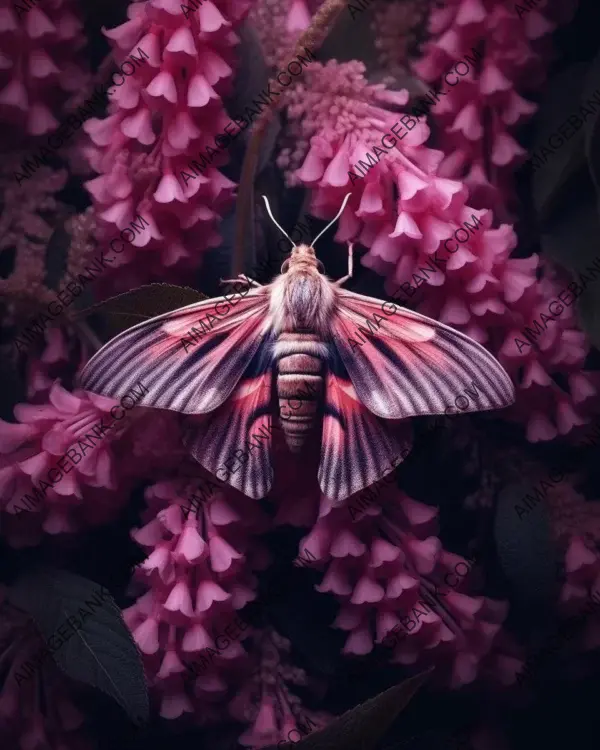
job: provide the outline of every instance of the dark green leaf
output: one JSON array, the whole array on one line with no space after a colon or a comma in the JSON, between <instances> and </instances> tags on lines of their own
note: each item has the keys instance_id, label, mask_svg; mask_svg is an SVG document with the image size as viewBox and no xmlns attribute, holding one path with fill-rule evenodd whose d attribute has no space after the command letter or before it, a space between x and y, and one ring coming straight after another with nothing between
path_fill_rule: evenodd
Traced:
<instances>
[{"instance_id":1,"label":"dark green leaf","mask_svg":"<svg viewBox=\"0 0 600 750\"><path fill-rule=\"evenodd\" d=\"M73 317L77 320L91 315L100 316L102 323L102 332L107 339L112 337L134 325L164 313L208 299L206 295L191 288L161 283L156 283L143 286L100 302L79 312Z\"/></svg>"},{"instance_id":2,"label":"dark green leaf","mask_svg":"<svg viewBox=\"0 0 600 750\"><path fill-rule=\"evenodd\" d=\"M499 494L494 523L494 533L498 557L502 568L514 591L516 600L522 604L532 616L541 618L555 602L559 584L557 572L559 558L557 548L553 538L550 519L545 498L546 489L540 484L542 480L552 486L553 482L545 474L533 486L525 480L509 484Z\"/></svg>"},{"instance_id":3,"label":"dark green leaf","mask_svg":"<svg viewBox=\"0 0 600 750\"><path fill-rule=\"evenodd\" d=\"M532 147L532 157L540 153L543 147L554 152L543 157L543 163L534 170L532 182L533 197L540 221L545 221L552 213L555 207L560 204L561 198L569 189L571 180L581 171L585 169L584 136L582 128L573 134L571 138L555 148L549 147L549 139L567 119L571 115L579 111L580 100L586 64L578 63L560 72L548 82L539 110L536 115L537 130Z\"/></svg>"},{"instance_id":4,"label":"dark green leaf","mask_svg":"<svg viewBox=\"0 0 600 750\"><path fill-rule=\"evenodd\" d=\"M600 52L591 63L584 81L581 103L593 112L593 116L585 118L583 127L584 137L585 154L590 172L600 200L600 108L595 100L590 103L590 99L597 100L600 92Z\"/></svg>"},{"instance_id":5,"label":"dark green leaf","mask_svg":"<svg viewBox=\"0 0 600 750\"><path fill-rule=\"evenodd\" d=\"M600 235L600 221L597 209L597 200L589 178L586 174L578 183L578 188L569 199L565 201L547 224L540 236L540 243L545 255L574 273L590 265L600 249L597 239Z\"/></svg>"},{"instance_id":6,"label":"dark green leaf","mask_svg":"<svg viewBox=\"0 0 600 750\"><path fill-rule=\"evenodd\" d=\"M540 243L546 255L570 271L574 280L578 280L578 273L582 273L590 279L589 283L578 281L585 289L579 298L577 306L581 324L595 346L600 348L600 281L597 277L597 271L592 268L595 261L600 258L600 247L597 240L600 235L600 221L597 204L598 198L595 194L588 175L580 184L578 189L547 226L547 230L540 237Z\"/></svg>"},{"instance_id":7,"label":"dark green leaf","mask_svg":"<svg viewBox=\"0 0 600 750\"><path fill-rule=\"evenodd\" d=\"M52 655L57 664L69 677L99 689L118 702L134 722L139 724L148 720L149 708L147 688L140 654L130 632L124 622L119 608L107 590L92 581L66 571L44 568L27 574L18 579L8 591L11 603L31 615L45 640L59 637L58 629L68 632L69 638L53 649ZM75 618L81 627L74 631L70 626L68 618ZM85 616L79 609L92 613ZM101 604L93 604L94 599Z\"/></svg>"},{"instance_id":8,"label":"dark green leaf","mask_svg":"<svg viewBox=\"0 0 600 750\"><path fill-rule=\"evenodd\" d=\"M322 730L314 731L308 736L296 743L282 743L280 747L289 750L293 747L297 750L374 750L398 715L408 704L415 694L430 677L431 669L411 678L385 691L343 714Z\"/></svg>"},{"instance_id":9,"label":"dark green leaf","mask_svg":"<svg viewBox=\"0 0 600 750\"><path fill-rule=\"evenodd\" d=\"M600 296L598 288L592 287L587 289L581 296L578 302L578 310L582 325L591 342L596 348L600 349Z\"/></svg>"}]
</instances>

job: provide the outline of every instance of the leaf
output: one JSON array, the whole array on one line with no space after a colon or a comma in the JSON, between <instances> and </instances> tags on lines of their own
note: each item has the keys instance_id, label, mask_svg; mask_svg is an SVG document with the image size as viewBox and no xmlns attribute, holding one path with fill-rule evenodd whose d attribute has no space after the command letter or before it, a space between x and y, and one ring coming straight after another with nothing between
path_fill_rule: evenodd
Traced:
<instances>
[{"instance_id":1,"label":"leaf","mask_svg":"<svg viewBox=\"0 0 600 750\"><path fill-rule=\"evenodd\" d=\"M298 742L292 743L281 743L277 746L286 750L293 747L297 750L374 750L390 726L420 688L428 679L433 669L429 669L383 692L343 714L322 730L314 731L308 736Z\"/></svg>"},{"instance_id":2,"label":"leaf","mask_svg":"<svg viewBox=\"0 0 600 750\"><path fill-rule=\"evenodd\" d=\"M572 272L581 271L592 262L600 249L600 220L597 209L597 201L589 176L585 174L578 184L578 188L562 205L560 211L555 213L540 235L540 243L545 255Z\"/></svg>"},{"instance_id":3,"label":"leaf","mask_svg":"<svg viewBox=\"0 0 600 750\"><path fill-rule=\"evenodd\" d=\"M593 111L594 115L590 118L585 118L583 127L584 139L584 148L589 170L600 200L600 107L595 111L594 102L588 106L589 100L600 91L600 52L591 63L584 81L581 103Z\"/></svg>"},{"instance_id":4,"label":"leaf","mask_svg":"<svg viewBox=\"0 0 600 750\"><path fill-rule=\"evenodd\" d=\"M585 169L584 134L581 128L561 145L555 148L535 170L532 181L533 199L541 222L545 221L560 202L561 196L568 191L571 179L579 172ZM545 95L540 103L536 118L537 128L532 148L532 156L539 154L542 147L548 149L548 140L566 120L569 115L578 112L586 64L578 63L560 72L548 82Z\"/></svg>"},{"instance_id":5,"label":"leaf","mask_svg":"<svg viewBox=\"0 0 600 750\"><path fill-rule=\"evenodd\" d=\"M600 298L597 288L587 288L578 300L578 309L582 325L591 342L596 348L600 349Z\"/></svg>"},{"instance_id":6,"label":"leaf","mask_svg":"<svg viewBox=\"0 0 600 750\"><path fill-rule=\"evenodd\" d=\"M590 177L586 175L584 181L579 190L575 191L561 211L548 225L546 231L540 235L540 243L546 255L569 270L576 280L578 272L586 274L591 280L577 301L577 307L581 323L593 344L600 349L600 298L596 271L592 272L588 270L600 255L600 217L598 213L598 197L594 193Z\"/></svg>"},{"instance_id":7,"label":"leaf","mask_svg":"<svg viewBox=\"0 0 600 750\"><path fill-rule=\"evenodd\" d=\"M53 650L52 656L61 670L69 677L97 688L116 700L136 724L148 721L149 713L148 693L140 654L129 630L123 621L121 611L108 591L89 580L71 573L55 569L38 569L19 578L9 590L8 597L12 604L29 613L33 618L47 643L52 637L59 638L58 628L67 630L70 637ZM68 623L68 617L77 619L81 627L74 632ZM88 606L93 612L86 617L79 614L79 609ZM101 601L100 607L91 603Z\"/></svg>"},{"instance_id":8,"label":"leaf","mask_svg":"<svg viewBox=\"0 0 600 750\"><path fill-rule=\"evenodd\" d=\"M557 573L559 561L558 549L554 541L546 500L542 499L528 508L526 494L533 498L541 480L554 484L545 474L533 484L525 480L507 485L499 494L494 523L494 534L499 561L517 599L533 617L543 618L556 600L559 584ZM518 513L516 506L524 510Z\"/></svg>"},{"instance_id":9,"label":"leaf","mask_svg":"<svg viewBox=\"0 0 600 750\"><path fill-rule=\"evenodd\" d=\"M189 287L158 283L153 283L110 298L78 312L73 316L75 320L92 315L102 315L103 331L110 338L138 323L152 318L158 315L207 299L207 296Z\"/></svg>"}]
</instances>

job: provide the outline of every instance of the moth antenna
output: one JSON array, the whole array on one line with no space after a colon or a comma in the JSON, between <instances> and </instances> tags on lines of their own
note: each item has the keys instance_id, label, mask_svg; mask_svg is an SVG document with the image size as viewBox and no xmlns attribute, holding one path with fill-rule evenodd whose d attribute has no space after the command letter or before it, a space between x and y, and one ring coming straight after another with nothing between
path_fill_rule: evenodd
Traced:
<instances>
[{"instance_id":1,"label":"moth antenna","mask_svg":"<svg viewBox=\"0 0 600 750\"><path fill-rule=\"evenodd\" d=\"M334 218L317 236L312 242L310 246L314 248L316 241L337 221L341 215L348 201L351 196L351 192L345 196L342 205L338 213Z\"/></svg>"},{"instance_id":2,"label":"moth antenna","mask_svg":"<svg viewBox=\"0 0 600 750\"><path fill-rule=\"evenodd\" d=\"M263 199L266 205L266 208L269 216L273 222L280 230L290 241L295 249L297 246L285 231L278 223L273 216L267 197L263 195Z\"/></svg>"}]
</instances>

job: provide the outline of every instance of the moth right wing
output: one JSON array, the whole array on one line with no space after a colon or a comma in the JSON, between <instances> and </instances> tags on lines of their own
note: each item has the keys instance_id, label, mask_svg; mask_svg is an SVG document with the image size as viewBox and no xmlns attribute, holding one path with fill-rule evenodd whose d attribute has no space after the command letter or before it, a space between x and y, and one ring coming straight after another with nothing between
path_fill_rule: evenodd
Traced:
<instances>
[{"instance_id":1,"label":"moth right wing","mask_svg":"<svg viewBox=\"0 0 600 750\"><path fill-rule=\"evenodd\" d=\"M270 294L269 286L248 292L244 297L227 300L224 296L206 300L161 315L136 325L118 335L102 347L86 364L79 377L80 387L109 397L120 398L141 382L148 392L138 401L138 405L167 409L187 414L201 414L212 411L223 404L232 393L270 328L269 308Z\"/></svg>"},{"instance_id":2,"label":"moth right wing","mask_svg":"<svg viewBox=\"0 0 600 750\"><path fill-rule=\"evenodd\" d=\"M508 374L490 352L468 336L440 322L396 305L393 314L383 312L384 301L340 289L337 296L337 308L331 320L331 337L360 399L372 413L386 419L403 419L415 416L447 413L446 409L454 404L457 396L472 387L475 394L463 412L484 411L506 407L515 401L515 388ZM365 331L371 319L378 323L375 332ZM360 344L352 348L351 341L359 337ZM364 341L358 336L359 332L365 332Z\"/></svg>"},{"instance_id":3,"label":"moth right wing","mask_svg":"<svg viewBox=\"0 0 600 750\"><path fill-rule=\"evenodd\" d=\"M375 415L362 402L334 345L330 341L330 358L326 378L325 401L322 431L321 454L318 476L319 484L323 493L337 503L374 483L395 469L410 452L412 441L409 427L405 425L398 426Z\"/></svg>"}]
</instances>

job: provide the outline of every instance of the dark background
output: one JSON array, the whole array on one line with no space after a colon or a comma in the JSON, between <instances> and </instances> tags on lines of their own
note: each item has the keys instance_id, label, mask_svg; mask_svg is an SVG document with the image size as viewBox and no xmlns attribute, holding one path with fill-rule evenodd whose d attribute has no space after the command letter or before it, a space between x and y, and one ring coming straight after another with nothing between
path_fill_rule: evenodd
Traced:
<instances>
[{"instance_id":1,"label":"dark background","mask_svg":"<svg viewBox=\"0 0 600 750\"><path fill-rule=\"evenodd\" d=\"M556 660L535 683L535 702L519 709L480 686L459 692L438 692L423 688L396 722L381 747L403 746L409 750L452 750L456 745L453 734L496 708L512 749L523 750L531 747L597 749L599 713L597 709L600 659L594 654L587 660L592 674L576 681L567 680ZM263 593L262 604L268 606L273 624L293 642L293 661L312 675L326 678L330 687L318 706L310 692L298 690L306 706L325 709L337 715L407 677L410 671L387 667L379 651L367 659L340 658L343 634L328 627L338 609L332 597L316 593L312 588L320 579L320 574L291 567L303 532L286 529L268 536L276 564L264 576L260 588L286 592L273 600ZM438 436L424 436L425 449L398 471L398 484L419 501L440 505L441 536L445 549L464 552L475 531L473 514L465 514L460 503L475 488L473 478L464 478L460 450L440 449ZM163 721L155 716L146 728L134 728L115 704L99 693L83 691L83 698L90 721L90 732L98 738L100 749L152 750L175 745L181 750L225 750L238 745L233 741L245 728L234 723L210 731L200 729L185 721ZM78 537L75 547L66 552L61 566L106 586L122 607L130 603L125 593L131 567L142 559L139 549L129 538L130 529L137 524L142 502L141 487L116 524ZM599 50L600 6L596 0L583 0L573 22L556 33L554 39L559 54L553 65L553 72L578 61L590 61ZM93 65L97 65L109 49L100 32L101 25L110 28L125 20L125 6L114 2L86 8ZM499 449L508 445L520 448L524 453L551 461L561 458L557 449L526 444L521 431L500 422L474 416L473 424L482 426ZM528 173L523 169L518 179L521 213L518 229L520 238L526 237L527 254L541 250L536 243ZM511 589L498 564L491 528L484 552L487 596L511 599ZM47 561L49 553L44 545L36 549L16 552L2 545L0 561L6 582L37 561ZM216 294L218 278L227 267L232 249L230 240L210 257L198 273L197 288L210 294ZM540 617L533 603L516 602L507 624L513 634L535 643ZM276 217L288 230L298 219L304 197L301 190L286 190L276 172L269 175L271 188L280 181L282 199ZM346 274L346 255L332 241L335 228L319 241L319 254L331 278ZM385 299L382 279L355 262L355 278L347 285L350 289ZM73 179L65 190L63 198L80 210L90 203L80 181ZM593 451L589 458L591 497L597 485ZM521 143L528 147L536 122L523 128ZM241 164L238 154L226 172L237 180ZM552 610L544 614L543 630L552 629ZM2 403L2 416L11 414L14 399ZM273 267L278 270L281 260L276 249ZM417 433L425 428L425 420L416 420ZM597 353L590 356L590 366L596 365Z\"/></svg>"}]
</instances>

